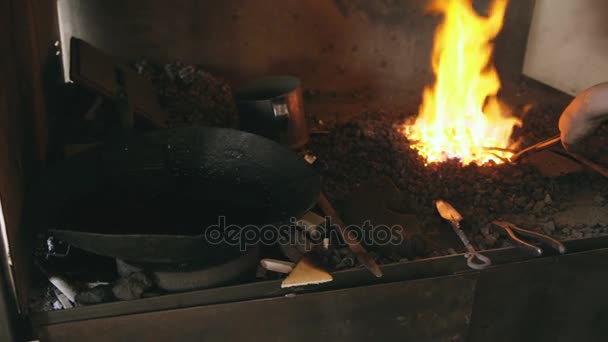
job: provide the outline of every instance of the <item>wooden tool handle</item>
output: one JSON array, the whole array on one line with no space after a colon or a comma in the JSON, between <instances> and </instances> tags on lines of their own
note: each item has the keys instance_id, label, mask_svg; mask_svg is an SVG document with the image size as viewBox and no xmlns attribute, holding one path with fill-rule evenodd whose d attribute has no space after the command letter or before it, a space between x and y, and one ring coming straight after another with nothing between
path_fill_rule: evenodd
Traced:
<instances>
[{"instance_id":1,"label":"wooden tool handle","mask_svg":"<svg viewBox=\"0 0 608 342\"><path fill-rule=\"evenodd\" d=\"M363 265L373 274L377 277L382 277L382 272L377 264L361 244L345 229L345 225L323 193L321 193L318 204L325 214L327 216L331 217L340 234L350 249L362 265Z\"/></svg>"}]
</instances>

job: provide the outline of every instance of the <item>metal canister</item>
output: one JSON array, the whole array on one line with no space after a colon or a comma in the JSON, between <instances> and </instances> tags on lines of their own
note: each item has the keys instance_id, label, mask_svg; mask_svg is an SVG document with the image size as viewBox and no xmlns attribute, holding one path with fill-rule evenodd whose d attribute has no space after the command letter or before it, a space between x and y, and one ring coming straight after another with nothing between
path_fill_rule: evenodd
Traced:
<instances>
[{"instance_id":1,"label":"metal canister","mask_svg":"<svg viewBox=\"0 0 608 342\"><path fill-rule=\"evenodd\" d=\"M261 135L284 144L293 149L300 148L308 142L309 134L303 104L301 83L299 79L289 76L273 76L256 80L238 89L235 97L240 116L240 125L242 130Z\"/></svg>"}]
</instances>

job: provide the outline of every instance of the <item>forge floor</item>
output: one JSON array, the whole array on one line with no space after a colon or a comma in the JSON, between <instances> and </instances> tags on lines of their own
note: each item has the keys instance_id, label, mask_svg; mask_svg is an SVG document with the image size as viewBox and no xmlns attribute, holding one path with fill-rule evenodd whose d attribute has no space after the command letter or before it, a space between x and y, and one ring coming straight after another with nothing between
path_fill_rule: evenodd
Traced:
<instances>
[{"instance_id":1,"label":"forge floor","mask_svg":"<svg viewBox=\"0 0 608 342\"><path fill-rule=\"evenodd\" d=\"M322 176L324 190L348 219L351 203L359 196L359 201L372 207L384 202L390 211L408 216L406 224L432 242L428 254L435 256L462 251L462 247L454 237L449 225L442 223L433 205L435 199L445 199L461 212L465 219L464 229L478 249L499 247L510 244L489 223L494 220L506 220L525 228L539 231L563 239L574 239L599 235L608 233L608 180L568 158L560 145L545 152L532 154L516 164L507 164L463 167L455 160L427 167L414 150L410 149L408 140L398 130L410 114L403 111L366 108L341 122L319 111L314 128L325 133L313 135L305 153L317 157L314 166ZM523 126L514 133L525 147L558 134L558 118L573 97L528 79L523 78L504 87L501 97L523 121ZM608 128L602 127L584 146L586 155L597 162L608 165L604 157ZM398 200L382 201L382 193L392 193L379 187L377 179L389 179L400 192ZM369 190L356 191L362 187Z\"/></svg>"}]
</instances>

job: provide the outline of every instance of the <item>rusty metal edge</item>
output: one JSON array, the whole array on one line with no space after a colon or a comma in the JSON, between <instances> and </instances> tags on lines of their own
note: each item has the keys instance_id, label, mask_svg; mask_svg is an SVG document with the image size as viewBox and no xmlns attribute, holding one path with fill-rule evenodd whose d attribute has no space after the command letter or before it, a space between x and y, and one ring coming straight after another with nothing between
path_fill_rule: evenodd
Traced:
<instances>
[{"instance_id":1,"label":"rusty metal edge","mask_svg":"<svg viewBox=\"0 0 608 342\"><path fill-rule=\"evenodd\" d=\"M32 330L47 325L101 318L199 306L219 304L258 299L265 299L284 296L291 293L307 293L334 290L404 281L438 277L457 274L480 272L468 269L462 253L448 256L431 258L385 265L380 266L385 276L379 279L375 277L363 268L352 269L333 273L334 282L303 288L280 289L280 280L258 282L162 296L125 302L116 302L76 308L59 311L36 313L31 313L29 317ZM483 251L486 255L492 259L494 266L525 261L533 258L513 247L508 247ZM568 254L593 250L608 248L608 236L594 238L564 241ZM543 258L554 258L556 254L547 253Z\"/></svg>"}]
</instances>

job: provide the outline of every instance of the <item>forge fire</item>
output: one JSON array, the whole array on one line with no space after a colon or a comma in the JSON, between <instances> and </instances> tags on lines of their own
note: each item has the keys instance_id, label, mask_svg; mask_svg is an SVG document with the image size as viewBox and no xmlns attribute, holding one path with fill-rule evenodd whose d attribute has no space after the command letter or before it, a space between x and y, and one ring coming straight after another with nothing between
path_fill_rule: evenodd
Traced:
<instances>
[{"instance_id":1,"label":"forge fire","mask_svg":"<svg viewBox=\"0 0 608 342\"><path fill-rule=\"evenodd\" d=\"M473 163L481 165L491 161L499 164L512 154L506 150L514 147L510 139L513 128L521 125L520 120L511 116L509 108L496 97L500 87L500 80L497 72L492 63L492 40L499 32L502 26L507 0L496 0L491 7L487 18L476 14L469 0L446 1L434 0L427 9L432 13L442 15L444 19L436 30L432 58L432 65L436 79L434 85L425 89L422 103L419 114L414 123L405 125L404 130L405 134L412 143L411 148L415 149L429 163L440 162L454 158L459 159L464 166Z\"/></svg>"},{"instance_id":2,"label":"forge fire","mask_svg":"<svg viewBox=\"0 0 608 342\"><path fill-rule=\"evenodd\" d=\"M607 273L608 247L608 71L606 29L607 0L448 0L214 1L0 0L5 49L0 67L0 185L0 253L0 342L7 322L19 328L31 323L33 332L22 336L29 341L138 340L303 341L317 340L506 341L604 341L608 335Z\"/></svg>"}]
</instances>

